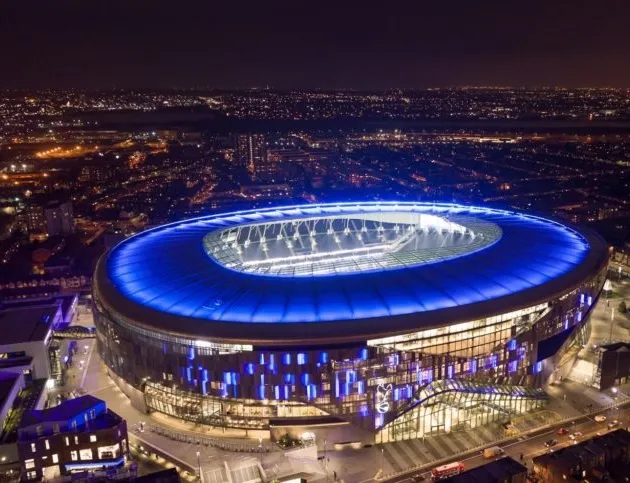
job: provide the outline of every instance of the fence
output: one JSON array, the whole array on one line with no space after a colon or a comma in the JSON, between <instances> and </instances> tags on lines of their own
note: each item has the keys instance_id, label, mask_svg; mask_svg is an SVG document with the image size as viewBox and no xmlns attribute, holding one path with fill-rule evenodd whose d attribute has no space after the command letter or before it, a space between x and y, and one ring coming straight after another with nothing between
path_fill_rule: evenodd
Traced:
<instances>
[{"instance_id":1,"label":"fence","mask_svg":"<svg viewBox=\"0 0 630 483\"><path fill-rule=\"evenodd\" d=\"M571 417L548 424L533 428L516 436L509 436L503 437L459 453L440 459L435 459L430 462L413 465L403 470L382 475L374 480L384 481L395 478L414 472L426 471L430 468L442 465L452 461L457 458L483 451L486 448L500 445L517 440L525 436L526 437L547 429L559 427L584 418L588 418L607 411L613 408L618 408L630 404L630 397L626 396L623 401L616 402L576 417Z\"/></svg>"},{"instance_id":2,"label":"fence","mask_svg":"<svg viewBox=\"0 0 630 483\"><path fill-rule=\"evenodd\" d=\"M266 442L257 443L246 441L237 441L218 438L214 438L192 433L177 431L157 425L149 423L144 423L143 428L144 431L148 430L154 433L176 441L205 446L232 452L247 452L251 453L272 452L278 448Z\"/></svg>"}]
</instances>

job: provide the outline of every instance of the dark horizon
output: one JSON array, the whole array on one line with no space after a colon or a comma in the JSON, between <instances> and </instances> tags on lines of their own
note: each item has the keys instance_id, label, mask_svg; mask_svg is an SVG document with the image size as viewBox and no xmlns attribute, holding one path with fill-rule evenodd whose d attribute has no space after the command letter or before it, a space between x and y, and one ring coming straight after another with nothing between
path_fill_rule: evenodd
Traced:
<instances>
[{"instance_id":1,"label":"dark horizon","mask_svg":"<svg viewBox=\"0 0 630 483\"><path fill-rule=\"evenodd\" d=\"M4 60L0 88L23 89L53 88L58 89L174 89L200 88L234 90L269 86L276 90L305 89L374 91L378 90L468 86L611 87L630 87L630 31L627 27L630 3L620 0L606 0L587 10L565 0L528 2L526 7L492 0L479 4L458 0L437 4L404 3L375 9L362 4L323 4L303 6L288 2L264 3L251 2L217 6L197 0L184 0L174 5L138 0L132 3L115 1L106 4L65 1L50 3L14 2L0 6L0 54Z\"/></svg>"}]
</instances>

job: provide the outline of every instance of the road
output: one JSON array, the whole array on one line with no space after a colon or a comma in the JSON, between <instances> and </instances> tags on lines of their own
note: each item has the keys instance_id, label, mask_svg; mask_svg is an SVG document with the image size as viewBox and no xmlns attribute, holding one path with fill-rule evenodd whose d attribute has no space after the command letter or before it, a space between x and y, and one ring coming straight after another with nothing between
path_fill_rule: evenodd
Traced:
<instances>
[{"instance_id":1,"label":"road","mask_svg":"<svg viewBox=\"0 0 630 483\"><path fill-rule=\"evenodd\" d=\"M578 432L584 433L577 441L583 441L597 435L611 431L620 427L627 428L630 423L630 401L626 401L619 407L600 412L608 418L604 423L597 423L592 416L584 416L574 420L574 424L566 425L556 425L552 427L540 430L527 437L522 437L501 446L505 452L505 456L509 456L518 461L523 454L522 463L532 470L532 458L549 451L556 451L573 443L568 434L561 436L557 434L559 428L564 427L571 433ZM473 453L452 461L460 461L464 464L466 469L470 469L487 464L490 460L477 453ZM390 483L399 482L411 482L413 476L421 475L428 479L430 475L430 468L421 472L415 471L386 480ZM545 442L553 438L559 442L551 449L545 448ZM613 420L619 420L621 424L615 428L609 430L607 423Z\"/></svg>"}]
</instances>

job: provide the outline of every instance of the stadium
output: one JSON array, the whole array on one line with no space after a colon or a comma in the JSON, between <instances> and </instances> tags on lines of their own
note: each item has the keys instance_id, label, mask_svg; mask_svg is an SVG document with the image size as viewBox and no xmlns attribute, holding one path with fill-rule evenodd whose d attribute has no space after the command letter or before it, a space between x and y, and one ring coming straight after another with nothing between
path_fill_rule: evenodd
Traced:
<instances>
[{"instance_id":1,"label":"stadium","mask_svg":"<svg viewBox=\"0 0 630 483\"><path fill-rule=\"evenodd\" d=\"M99 352L110 374L136 407L199 423L243 430L344 425L380 443L475 427L543 406L547 398L542 386L553 377L558 362L571 346L588 340L590 310L598 298L606 278L608 251L605 243L596 233L523 213L453 204L369 202L280 207L207 216L153 228L127 239L102 257L95 272L93 294Z\"/></svg>"}]
</instances>

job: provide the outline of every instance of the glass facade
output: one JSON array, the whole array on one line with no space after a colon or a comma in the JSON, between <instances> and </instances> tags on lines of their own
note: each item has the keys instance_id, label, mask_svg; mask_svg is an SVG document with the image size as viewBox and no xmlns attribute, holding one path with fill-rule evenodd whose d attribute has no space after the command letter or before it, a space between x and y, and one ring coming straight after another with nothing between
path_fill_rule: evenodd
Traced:
<instances>
[{"instance_id":1,"label":"glass facade","mask_svg":"<svg viewBox=\"0 0 630 483\"><path fill-rule=\"evenodd\" d=\"M547 341L574 328L578 334L587 323L591 308L602 288L607 273L604 268L578 288L548 302L481 319L428 328L405 334L352 344L311 347L266 348L237 343L229 344L144 329L125 319L102 302L97 282L94 288L94 312L99 352L110 370L143 393L148 408L191 421L223 427L262 429L268 428L270 419L334 415L373 432L378 442L410 438L480 425L540 406L546 398L540 389L546 376L542 368L543 361L550 356Z\"/></svg>"},{"instance_id":2,"label":"glass facade","mask_svg":"<svg viewBox=\"0 0 630 483\"><path fill-rule=\"evenodd\" d=\"M547 397L543 389L504 385L492 385L471 381L443 380L424 387L409 404L408 409L404 410L396 419L381 429L376 436L376 443L382 443L399 440L420 438L428 435L472 428L495 421L505 420L507 417L541 407L545 402Z\"/></svg>"}]
</instances>

